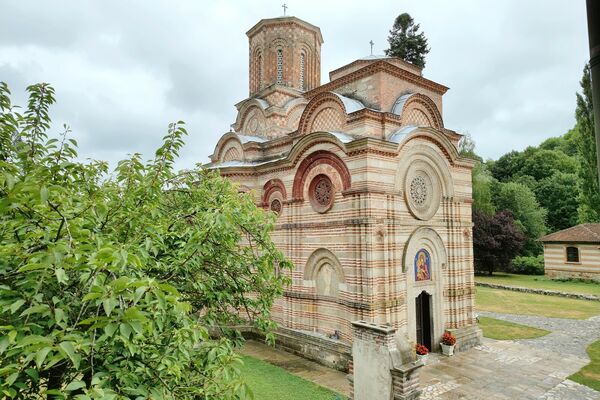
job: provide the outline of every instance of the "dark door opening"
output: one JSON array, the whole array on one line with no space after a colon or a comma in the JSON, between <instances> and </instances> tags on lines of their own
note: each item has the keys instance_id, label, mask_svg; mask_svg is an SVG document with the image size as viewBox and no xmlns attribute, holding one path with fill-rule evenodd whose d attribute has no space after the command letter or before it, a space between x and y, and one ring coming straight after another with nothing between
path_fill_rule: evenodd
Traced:
<instances>
[{"instance_id":1,"label":"dark door opening","mask_svg":"<svg viewBox=\"0 0 600 400\"><path fill-rule=\"evenodd\" d=\"M416 325L417 343L424 345L431 351L432 349L431 333L432 329L431 314L431 296L424 291L415 299L416 309Z\"/></svg>"}]
</instances>

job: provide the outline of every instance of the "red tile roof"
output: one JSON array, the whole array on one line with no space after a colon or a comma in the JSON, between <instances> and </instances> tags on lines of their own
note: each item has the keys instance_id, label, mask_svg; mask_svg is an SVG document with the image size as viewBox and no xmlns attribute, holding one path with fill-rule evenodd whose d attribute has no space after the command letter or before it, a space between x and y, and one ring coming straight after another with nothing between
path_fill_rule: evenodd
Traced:
<instances>
[{"instance_id":1,"label":"red tile roof","mask_svg":"<svg viewBox=\"0 0 600 400\"><path fill-rule=\"evenodd\" d=\"M570 242L593 243L600 243L600 223L590 223L586 224L582 224L547 235L541 238L540 241L545 242Z\"/></svg>"}]
</instances>

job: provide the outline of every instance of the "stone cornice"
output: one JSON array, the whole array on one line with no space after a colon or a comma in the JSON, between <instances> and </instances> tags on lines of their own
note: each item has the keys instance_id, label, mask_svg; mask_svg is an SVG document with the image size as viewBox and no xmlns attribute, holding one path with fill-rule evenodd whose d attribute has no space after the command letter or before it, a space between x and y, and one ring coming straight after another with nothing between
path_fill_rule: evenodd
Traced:
<instances>
[{"instance_id":1,"label":"stone cornice","mask_svg":"<svg viewBox=\"0 0 600 400\"><path fill-rule=\"evenodd\" d=\"M385 72L391 75L430 90L441 95L442 95L450 88L403 69L383 60L372 62L372 63L362 68L341 77L335 80L320 86L304 94L309 99L323 92L332 91L339 87L367 76L372 75L378 72Z\"/></svg>"},{"instance_id":2,"label":"stone cornice","mask_svg":"<svg viewBox=\"0 0 600 400\"><path fill-rule=\"evenodd\" d=\"M324 41L319 27L311 24L296 17L292 16L285 16L287 17L282 17L266 19L261 20L246 32L246 34L250 40L261 28L268 25L271 26L276 26L295 25L308 31L316 35L317 40L322 44Z\"/></svg>"}]
</instances>

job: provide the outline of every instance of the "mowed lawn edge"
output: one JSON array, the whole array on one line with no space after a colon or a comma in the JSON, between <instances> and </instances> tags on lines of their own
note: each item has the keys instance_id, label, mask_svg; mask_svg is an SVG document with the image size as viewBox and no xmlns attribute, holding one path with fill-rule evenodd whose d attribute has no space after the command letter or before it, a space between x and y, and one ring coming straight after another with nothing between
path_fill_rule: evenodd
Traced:
<instances>
[{"instance_id":1,"label":"mowed lawn edge","mask_svg":"<svg viewBox=\"0 0 600 400\"><path fill-rule=\"evenodd\" d=\"M597 340L588 346L586 350L590 358L590 363L574 374L568 377L570 379L576 382L587 386L600 392L600 340Z\"/></svg>"},{"instance_id":2,"label":"mowed lawn edge","mask_svg":"<svg viewBox=\"0 0 600 400\"><path fill-rule=\"evenodd\" d=\"M301 377L292 374L284 369L253 357L244 355L242 357L244 364L241 369L243 377L253 394L256 400L327 400L344 399L342 395L330 389L318 385Z\"/></svg>"},{"instance_id":3,"label":"mowed lawn edge","mask_svg":"<svg viewBox=\"0 0 600 400\"><path fill-rule=\"evenodd\" d=\"M514 291L481 287L476 287L476 309L480 311L485 311L512 314L533 315L555 318L578 319L586 319L596 315L600 315L600 302L566 298L562 297L518 292Z\"/></svg>"},{"instance_id":4,"label":"mowed lawn edge","mask_svg":"<svg viewBox=\"0 0 600 400\"><path fill-rule=\"evenodd\" d=\"M546 335L550 333L549 331L525 325L515 323L493 318L483 316L479 318L479 326L482 330L483 334L485 337L497 340L506 340L529 339L538 338Z\"/></svg>"},{"instance_id":5,"label":"mowed lawn edge","mask_svg":"<svg viewBox=\"0 0 600 400\"><path fill-rule=\"evenodd\" d=\"M504 273L496 273L490 276L488 275L475 275L475 282L495 284L527 288L538 289L551 290L569 293L592 295L600 296L600 283L577 281L563 281L553 280L542 275L524 275Z\"/></svg>"}]
</instances>

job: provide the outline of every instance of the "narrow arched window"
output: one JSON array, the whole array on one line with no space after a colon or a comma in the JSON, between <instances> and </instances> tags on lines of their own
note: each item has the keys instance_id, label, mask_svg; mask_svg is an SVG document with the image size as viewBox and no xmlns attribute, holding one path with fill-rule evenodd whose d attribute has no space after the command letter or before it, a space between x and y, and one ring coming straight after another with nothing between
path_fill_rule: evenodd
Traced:
<instances>
[{"instance_id":1,"label":"narrow arched window","mask_svg":"<svg viewBox=\"0 0 600 400\"><path fill-rule=\"evenodd\" d=\"M262 70L262 56L260 53L257 58L257 67L256 65L257 71L257 87L259 91L262 87L262 81L263 77Z\"/></svg>"},{"instance_id":2,"label":"narrow arched window","mask_svg":"<svg viewBox=\"0 0 600 400\"><path fill-rule=\"evenodd\" d=\"M570 246L566 248L566 260L567 262L571 262L578 263L580 260L579 250L578 248L573 246Z\"/></svg>"},{"instance_id":3,"label":"narrow arched window","mask_svg":"<svg viewBox=\"0 0 600 400\"><path fill-rule=\"evenodd\" d=\"M300 53L300 65L299 72L300 70L299 84L299 88L300 90L304 90L305 76L305 57L304 53Z\"/></svg>"},{"instance_id":4,"label":"narrow arched window","mask_svg":"<svg viewBox=\"0 0 600 400\"><path fill-rule=\"evenodd\" d=\"M277 49L277 84L283 84L283 50L281 49Z\"/></svg>"}]
</instances>

